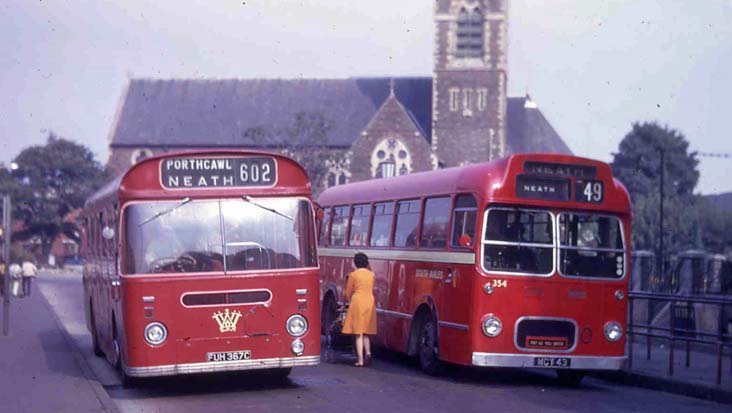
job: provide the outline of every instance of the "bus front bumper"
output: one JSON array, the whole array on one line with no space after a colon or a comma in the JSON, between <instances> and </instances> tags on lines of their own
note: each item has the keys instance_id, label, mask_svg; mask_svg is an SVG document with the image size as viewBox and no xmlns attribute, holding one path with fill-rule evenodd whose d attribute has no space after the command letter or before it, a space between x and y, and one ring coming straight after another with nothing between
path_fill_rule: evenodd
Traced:
<instances>
[{"instance_id":1,"label":"bus front bumper","mask_svg":"<svg viewBox=\"0 0 732 413\"><path fill-rule=\"evenodd\" d=\"M587 370L621 370L627 365L627 356L616 357L594 356L548 355L538 354L510 354L473 352L472 356L472 366L497 367L536 368L570 369Z\"/></svg>"},{"instance_id":2,"label":"bus front bumper","mask_svg":"<svg viewBox=\"0 0 732 413\"><path fill-rule=\"evenodd\" d=\"M303 356L301 357L292 357L246 360L226 362L207 362L183 364L139 367L123 366L125 372L128 376L135 377L145 377L166 376L184 374L209 373L249 370L253 370L307 366L312 366L320 364L320 356Z\"/></svg>"}]
</instances>

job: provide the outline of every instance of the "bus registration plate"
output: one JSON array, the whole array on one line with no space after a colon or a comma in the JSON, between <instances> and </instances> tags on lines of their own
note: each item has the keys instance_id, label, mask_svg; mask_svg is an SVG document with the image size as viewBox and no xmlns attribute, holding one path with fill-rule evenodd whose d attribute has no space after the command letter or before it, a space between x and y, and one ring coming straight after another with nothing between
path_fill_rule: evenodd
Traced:
<instances>
[{"instance_id":1,"label":"bus registration plate","mask_svg":"<svg viewBox=\"0 0 732 413\"><path fill-rule=\"evenodd\" d=\"M534 367L559 368L567 368L571 367L571 359L567 357L534 357Z\"/></svg>"},{"instance_id":2,"label":"bus registration plate","mask_svg":"<svg viewBox=\"0 0 732 413\"><path fill-rule=\"evenodd\" d=\"M225 362L234 361L251 360L251 350L244 350L242 351L220 352L207 352L207 362Z\"/></svg>"}]
</instances>

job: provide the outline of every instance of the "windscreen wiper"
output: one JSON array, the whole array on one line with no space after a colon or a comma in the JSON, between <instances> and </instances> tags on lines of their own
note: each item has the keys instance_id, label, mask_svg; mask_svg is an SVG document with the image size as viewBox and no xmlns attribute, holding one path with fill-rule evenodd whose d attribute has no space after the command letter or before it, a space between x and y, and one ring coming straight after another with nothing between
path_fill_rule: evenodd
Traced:
<instances>
[{"instance_id":1,"label":"windscreen wiper","mask_svg":"<svg viewBox=\"0 0 732 413\"><path fill-rule=\"evenodd\" d=\"M245 201L260 208L268 211L283 217L292 221L295 219L278 211L272 208L267 207L260 204L256 202L253 198L248 195L241 196L243 197L241 198Z\"/></svg>"},{"instance_id":2,"label":"windscreen wiper","mask_svg":"<svg viewBox=\"0 0 732 413\"><path fill-rule=\"evenodd\" d=\"M138 227L141 227L146 224L164 215L166 215L174 211L175 210L191 201L191 197L187 197L183 199L179 202L179 203L170 208L166 210L161 211L139 224Z\"/></svg>"}]
</instances>

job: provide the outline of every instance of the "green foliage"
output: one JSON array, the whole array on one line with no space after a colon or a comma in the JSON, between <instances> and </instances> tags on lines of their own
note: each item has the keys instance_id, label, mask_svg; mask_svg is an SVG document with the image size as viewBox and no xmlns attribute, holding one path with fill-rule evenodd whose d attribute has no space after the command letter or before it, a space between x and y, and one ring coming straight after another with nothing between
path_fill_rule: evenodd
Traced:
<instances>
[{"instance_id":1,"label":"green foliage","mask_svg":"<svg viewBox=\"0 0 732 413\"><path fill-rule=\"evenodd\" d=\"M701 198L698 207L702 230L702 241L706 249L712 252L721 253L730 256L732 253L732 210L722 208L713 202L708 198Z\"/></svg>"},{"instance_id":2,"label":"green foliage","mask_svg":"<svg viewBox=\"0 0 732 413\"><path fill-rule=\"evenodd\" d=\"M614 174L628 188L633 206L633 248L658 250L660 244L659 230L660 210L660 171L661 151L664 155L664 242L666 254L688 249L702 247L702 228L697 208L698 198L693 193L699 178L698 163L695 152L688 152L688 143L682 134L675 130L652 123L634 123L630 132L622 140L611 164Z\"/></svg>"},{"instance_id":3,"label":"green foliage","mask_svg":"<svg viewBox=\"0 0 732 413\"><path fill-rule=\"evenodd\" d=\"M325 117L321 112L297 112L290 125L280 128L274 128L266 126L260 126L249 128L244 132L243 137L265 145L267 147L278 151L298 161L307 171L315 191L323 181L328 171L326 162L332 154L328 146L328 135L334 126L333 122Z\"/></svg>"},{"instance_id":4,"label":"green foliage","mask_svg":"<svg viewBox=\"0 0 732 413\"><path fill-rule=\"evenodd\" d=\"M6 182L0 179L0 185L8 185L13 196L14 218L25 221L25 229L14 236L22 240L37 237L43 248L44 257L48 255L51 241L62 232L73 238L77 238L73 225L64 224L63 220L64 216L75 209L82 207L87 197L102 184L105 177L102 167L88 148L71 141L59 137L51 131L45 145L27 147L13 160L19 167L11 172L12 182Z\"/></svg>"},{"instance_id":5,"label":"green foliage","mask_svg":"<svg viewBox=\"0 0 732 413\"><path fill-rule=\"evenodd\" d=\"M649 123L634 123L631 130L620 143L618 153L614 154L612 165L615 176L621 180L632 195L647 194L659 191L660 175L660 150L664 151L665 175L665 195L670 196L682 196L691 195L698 182L699 174L697 167L699 162L696 158L696 152L688 152L689 145L684 136L676 130L660 126L654 122Z\"/></svg>"}]
</instances>

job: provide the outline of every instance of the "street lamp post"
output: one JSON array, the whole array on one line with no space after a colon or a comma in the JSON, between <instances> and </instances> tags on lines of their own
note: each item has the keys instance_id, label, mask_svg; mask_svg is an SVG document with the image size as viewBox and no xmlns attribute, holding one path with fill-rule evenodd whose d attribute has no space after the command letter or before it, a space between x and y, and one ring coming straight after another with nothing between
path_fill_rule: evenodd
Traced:
<instances>
[{"instance_id":1,"label":"street lamp post","mask_svg":"<svg viewBox=\"0 0 732 413\"><path fill-rule=\"evenodd\" d=\"M6 266L5 275L3 278L4 285L3 304L3 335L7 336L9 331L10 293L10 276L9 272L10 262L11 223L11 201L10 196L6 195L2 197L3 203L3 214L2 218L3 230L3 234L5 238L3 245L3 255Z\"/></svg>"},{"instance_id":2,"label":"street lamp post","mask_svg":"<svg viewBox=\"0 0 732 413\"><path fill-rule=\"evenodd\" d=\"M658 150L660 155L660 190L659 213L659 244L658 263L659 277L665 277L664 268L665 261L664 260L664 197L665 193L664 186L665 165L664 167L665 155L665 150L659 146Z\"/></svg>"}]
</instances>

